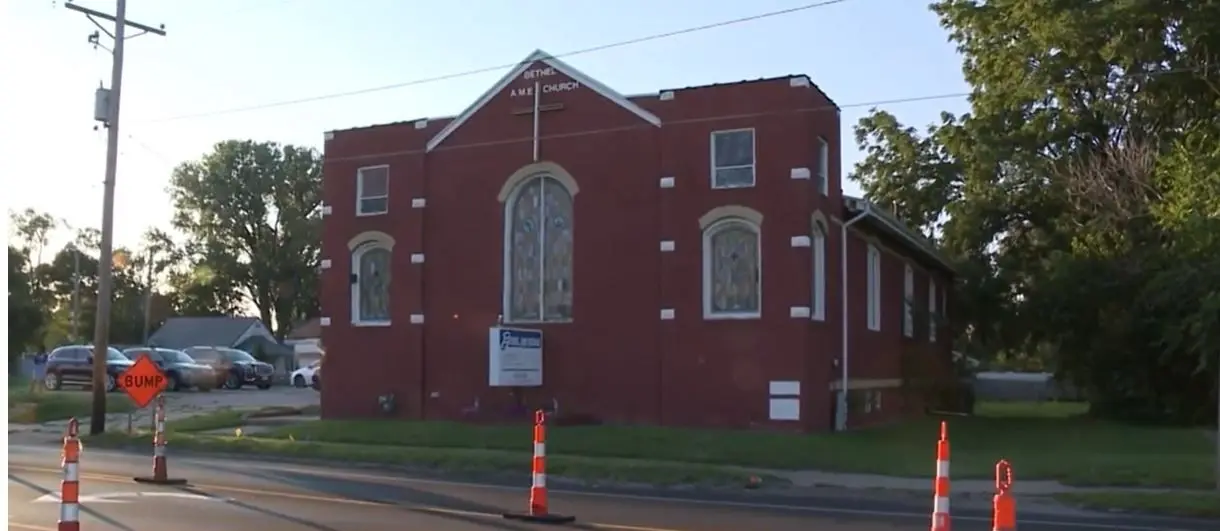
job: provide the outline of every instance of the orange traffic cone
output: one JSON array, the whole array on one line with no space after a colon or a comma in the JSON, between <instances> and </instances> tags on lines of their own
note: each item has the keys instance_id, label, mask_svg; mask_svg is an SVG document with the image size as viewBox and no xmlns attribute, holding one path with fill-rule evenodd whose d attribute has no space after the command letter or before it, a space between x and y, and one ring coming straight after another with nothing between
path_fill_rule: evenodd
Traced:
<instances>
[{"instance_id":1,"label":"orange traffic cone","mask_svg":"<svg viewBox=\"0 0 1220 531\"><path fill-rule=\"evenodd\" d=\"M993 499L993 531L1016 531L1015 500L1010 492L1013 482L1013 478L1011 466L1006 460L1000 460L996 466L996 493Z\"/></svg>"},{"instance_id":2,"label":"orange traffic cone","mask_svg":"<svg viewBox=\"0 0 1220 531\"><path fill-rule=\"evenodd\" d=\"M503 518L540 523L555 524L569 523L575 521L575 517L559 515L550 512L547 495L545 464L546 448L545 450L546 432L545 427L546 417L545 412L538 410L535 415L534 440L534 452L532 464L532 485L530 490L529 507L527 513L504 513Z\"/></svg>"}]
</instances>

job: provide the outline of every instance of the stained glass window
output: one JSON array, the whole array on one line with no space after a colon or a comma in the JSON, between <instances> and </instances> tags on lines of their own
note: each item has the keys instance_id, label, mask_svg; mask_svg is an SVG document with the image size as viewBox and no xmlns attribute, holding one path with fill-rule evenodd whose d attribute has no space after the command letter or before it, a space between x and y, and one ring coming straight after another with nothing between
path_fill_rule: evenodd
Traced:
<instances>
[{"instance_id":1,"label":"stained glass window","mask_svg":"<svg viewBox=\"0 0 1220 531\"><path fill-rule=\"evenodd\" d=\"M572 319L573 197L562 184L548 175L542 174L534 177L521 184L509 203L509 240L508 309L506 319L512 321L564 321Z\"/></svg>"},{"instance_id":2,"label":"stained glass window","mask_svg":"<svg viewBox=\"0 0 1220 531\"><path fill-rule=\"evenodd\" d=\"M356 304L354 304L354 322L390 322L390 283L391 279L390 266L391 250L375 244L371 244L356 250L354 257L356 268Z\"/></svg>"},{"instance_id":3,"label":"stained glass window","mask_svg":"<svg viewBox=\"0 0 1220 531\"><path fill-rule=\"evenodd\" d=\"M705 239L705 271L706 311L711 315L757 315L761 308L761 289L759 243L759 231L753 224L738 220L730 220L708 227Z\"/></svg>"}]
</instances>

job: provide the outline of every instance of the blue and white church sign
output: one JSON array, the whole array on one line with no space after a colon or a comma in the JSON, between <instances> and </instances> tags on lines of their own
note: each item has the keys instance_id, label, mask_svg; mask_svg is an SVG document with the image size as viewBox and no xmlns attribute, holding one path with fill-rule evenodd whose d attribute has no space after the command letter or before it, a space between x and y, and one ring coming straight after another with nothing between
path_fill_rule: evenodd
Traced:
<instances>
[{"instance_id":1,"label":"blue and white church sign","mask_svg":"<svg viewBox=\"0 0 1220 531\"><path fill-rule=\"evenodd\" d=\"M489 334L489 385L493 387L537 387L543 384L542 360L543 334L541 330L498 327L491 327Z\"/></svg>"}]
</instances>

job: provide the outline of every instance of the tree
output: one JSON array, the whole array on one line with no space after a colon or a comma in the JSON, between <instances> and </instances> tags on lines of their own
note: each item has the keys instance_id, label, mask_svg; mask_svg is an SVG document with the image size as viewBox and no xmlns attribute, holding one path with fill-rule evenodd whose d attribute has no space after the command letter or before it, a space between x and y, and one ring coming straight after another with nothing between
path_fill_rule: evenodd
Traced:
<instances>
[{"instance_id":1,"label":"tree","mask_svg":"<svg viewBox=\"0 0 1220 531\"><path fill-rule=\"evenodd\" d=\"M38 212L30 207L20 213L10 212L10 217L17 235L21 239L30 262L36 265L42 263L42 254L52 232L59 228L59 222L49 214Z\"/></svg>"},{"instance_id":2,"label":"tree","mask_svg":"<svg viewBox=\"0 0 1220 531\"><path fill-rule=\"evenodd\" d=\"M1217 363L1207 362L1210 327L1216 323L1210 295L1219 291L1210 271L1220 248L1206 230L1211 220L1185 212L1217 212L1189 197L1216 197L1220 190L1213 157L1196 156L1188 162L1182 154L1216 142L1220 51L1220 4L1180 0L1153 2L1065 2L1057 0L942 0L931 5L963 56L963 72L972 89L969 114L945 117L921 136L886 113L875 112L857 125L856 137L867 155L852 175L874 199L936 236L944 251L959 264L961 279L954 292L954 324L967 348L1006 358L1033 356L1089 391L1096 414L1145 420L1195 422L1204 417Z\"/></svg>"},{"instance_id":3,"label":"tree","mask_svg":"<svg viewBox=\"0 0 1220 531\"><path fill-rule=\"evenodd\" d=\"M172 173L170 189L175 209L173 224L195 243L187 252L191 256L192 270L174 277L179 288L194 289L198 310L216 311L229 310L238 304L231 297L235 291L257 308L261 318L278 337L287 333L295 322L318 314L316 276L319 256L321 187L320 155L312 149L274 143L232 140L219 143L199 160L182 164Z\"/></svg>"},{"instance_id":4,"label":"tree","mask_svg":"<svg viewBox=\"0 0 1220 531\"><path fill-rule=\"evenodd\" d=\"M11 374L15 374L16 362L28 347L35 345L45 317L44 313L33 293L34 286L27 269L27 255L12 245L8 245L8 306L9 310L8 331L8 361Z\"/></svg>"}]
</instances>

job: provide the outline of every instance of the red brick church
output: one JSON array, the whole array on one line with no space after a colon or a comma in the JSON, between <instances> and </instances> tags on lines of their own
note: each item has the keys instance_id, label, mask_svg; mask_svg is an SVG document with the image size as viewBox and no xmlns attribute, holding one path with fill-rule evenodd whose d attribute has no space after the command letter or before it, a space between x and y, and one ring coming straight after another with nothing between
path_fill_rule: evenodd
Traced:
<instances>
[{"instance_id":1,"label":"red brick church","mask_svg":"<svg viewBox=\"0 0 1220 531\"><path fill-rule=\"evenodd\" d=\"M322 275L322 341L327 351L321 410L327 418L372 417L486 420L528 418L523 412L540 407L604 422L818 431L887 421L912 408L912 398L902 390L901 351L921 351L932 365L949 358L949 330L938 330L953 270L926 240L868 201L841 195L840 114L835 103L804 75L664 90L628 97L539 50L528 57L459 115L328 132L325 137Z\"/></svg>"}]
</instances>

